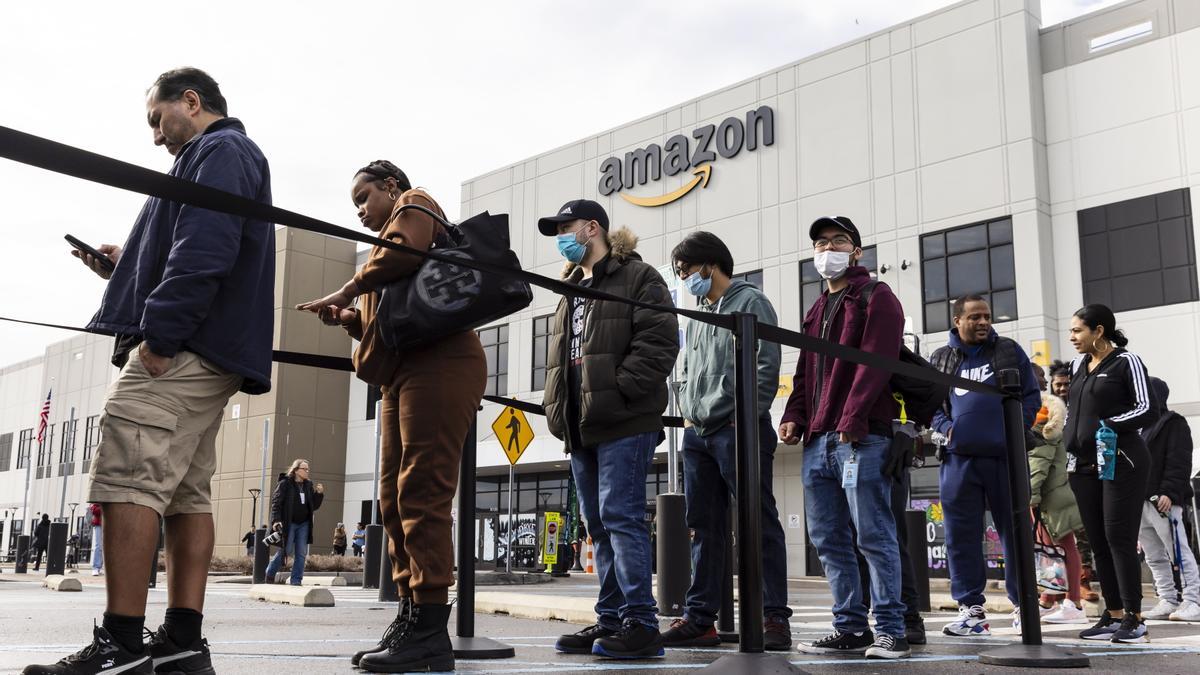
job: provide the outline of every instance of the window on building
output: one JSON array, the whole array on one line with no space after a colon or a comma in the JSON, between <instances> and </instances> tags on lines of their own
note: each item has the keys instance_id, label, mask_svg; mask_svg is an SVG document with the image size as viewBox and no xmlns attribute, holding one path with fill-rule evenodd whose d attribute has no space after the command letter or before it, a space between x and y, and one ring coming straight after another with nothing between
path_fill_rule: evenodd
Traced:
<instances>
[{"instance_id":1,"label":"window on building","mask_svg":"<svg viewBox=\"0 0 1200 675\"><path fill-rule=\"evenodd\" d=\"M800 261L802 316L806 316L808 312L815 303L825 288L824 281L816 271L812 258ZM866 268L874 279L877 275L877 268L878 264L876 247L872 246L863 248L863 254L858 264Z\"/></svg>"},{"instance_id":2,"label":"window on building","mask_svg":"<svg viewBox=\"0 0 1200 675\"><path fill-rule=\"evenodd\" d=\"M62 432L60 441L59 456L59 476L73 475L74 471L74 465L75 445L78 420L70 420L62 423Z\"/></svg>"},{"instance_id":3,"label":"window on building","mask_svg":"<svg viewBox=\"0 0 1200 675\"><path fill-rule=\"evenodd\" d=\"M32 447L35 439L34 430L30 428L21 431L19 435L17 459L16 469L22 469L29 465Z\"/></svg>"},{"instance_id":4,"label":"window on building","mask_svg":"<svg viewBox=\"0 0 1200 675\"><path fill-rule=\"evenodd\" d=\"M924 333L935 333L950 330L951 304L958 298L970 294L978 294L987 299L991 307L993 322L998 323L1018 319L1015 285L1015 268L1011 217L999 219L921 236L924 319Z\"/></svg>"},{"instance_id":5,"label":"window on building","mask_svg":"<svg viewBox=\"0 0 1200 675\"><path fill-rule=\"evenodd\" d=\"M742 280L750 283L762 291L763 285L763 270L757 270L736 274L731 277L732 280Z\"/></svg>"},{"instance_id":6,"label":"window on building","mask_svg":"<svg viewBox=\"0 0 1200 675\"><path fill-rule=\"evenodd\" d=\"M99 415L88 416L85 422L85 438L84 442L81 472L86 473L90 471L90 464L95 448L99 445L101 434L99 424Z\"/></svg>"},{"instance_id":7,"label":"window on building","mask_svg":"<svg viewBox=\"0 0 1200 675\"><path fill-rule=\"evenodd\" d=\"M381 387L374 385L368 385L367 394L366 413L365 420L374 420L376 416L376 404L381 400L382 396Z\"/></svg>"},{"instance_id":8,"label":"window on building","mask_svg":"<svg viewBox=\"0 0 1200 675\"><path fill-rule=\"evenodd\" d=\"M38 456L36 476L38 479L52 476L52 469L51 465L52 461L55 424L48 424L45 434L44 442L38 445Z\"/></svg>"},{"instance_id":9,"label":"window on building","mask_svg":"<svg viewBox=\"0 0 1200 675\"><path fill-rule=\"evenodd\" d=\"M507 325L503 325L479 330L478 332L487 360L487 385L485 395L502 396L507 396L508 342L508 335L509 329Z\"/></svg>"},{"instance_id":10,"label":"window on building","mask_svg":"<svg viewBox=\"0 0 1200 675\"><path fill-rule=\"evenodd\" d=\"M0 435L0 472L8 471L10 469L13 441L13 433L9 433Z\"/></svg>"},{"instance_id":11,"label":"window on building","mask_svg":"<svg viewBox=\"0 0 1200 675\"><path fill-rule=\"evenodd\" d=\"M534 318L533 323L532 368L532 375L531 390L538 391L545 389L546 368L549 344L554 314L548 314Z\"/></svg>"},{"instance_id":12,"label":"window on building","mask_svg":"<svg viewBox=\"0 0 1200 675\"><path fill-rule=\"evenodd\" d=\"M1125 311L1200 300L1197 285L1197 273L1189 188L1185 188L1078 211L1081 264L1084 302L1105 304L1115 311Z\"/></svg>"}]
</instances>

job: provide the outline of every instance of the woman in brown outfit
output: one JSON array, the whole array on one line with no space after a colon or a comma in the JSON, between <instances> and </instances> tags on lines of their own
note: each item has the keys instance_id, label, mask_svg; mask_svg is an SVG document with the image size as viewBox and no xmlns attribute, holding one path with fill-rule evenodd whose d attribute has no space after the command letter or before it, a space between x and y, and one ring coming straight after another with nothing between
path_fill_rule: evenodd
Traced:
<instances>
[{"instance_id":1,"label":"woman in brown outfit","mask_svg":"<svg viewBox=\"0 0 1200 675\"><path fill-rule=\"evenodd\" d=\"M354 655L353 664L373 672L409 672L415 670L453 670L454 659L446 624L449 618L448 589L453 582L452 503L456 491L462 447L486 387L486 360L476 332L469 329L433 344L397 354L383 344L374 322L382 287L417 272L422 260L416 256L374 246L361 270L339 290L321 299L299 305L297 309L315 312L326 324L342 326L359 344L352 358L358 378L382 388L381 427L380 507L388 536L393 575L401 596L398 615L377 647ZM405 204L417 204L442 215L439 205L424 191L412 189L406 175L392 163L378 160L359 170L354 177L351 193L361 224L384 239L425 251L448 240L443 227L431 217L416 210L398 211Z\"/></svg>"}]
</instances>

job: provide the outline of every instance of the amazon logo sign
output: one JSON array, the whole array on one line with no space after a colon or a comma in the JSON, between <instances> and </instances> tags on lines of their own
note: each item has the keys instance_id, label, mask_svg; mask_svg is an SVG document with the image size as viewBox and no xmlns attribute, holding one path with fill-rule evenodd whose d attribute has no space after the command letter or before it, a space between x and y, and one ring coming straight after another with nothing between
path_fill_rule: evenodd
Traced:
<instances>
[{"instance_id":1,"label":"amazon logo sign","mask_svg":"<svg viewBox=\"0 0 1200 675\"><path fill-rule=\"evenodd\" d=\"M672 136L661 146L656 143L625 154L623 159L614 156L604 160L600 166L599 193L605 197L617 192L623 200L638 206L649 207L663 206L684 197L698 186L706 189L713 172L713 165L719 156L730 160L743 150L754 151L760 146L769 146L774 144L774 112L768 105L746 112L744 123L739 117L728 117L718 125L709 124L694 130L690 137L697 142L693 150L690 138L681 134ZM690 170L694 177L677 190L656 196L633 196L623 192L651 181L658 181L664 176L674 176Z\"/></svg>"}]
</instances>

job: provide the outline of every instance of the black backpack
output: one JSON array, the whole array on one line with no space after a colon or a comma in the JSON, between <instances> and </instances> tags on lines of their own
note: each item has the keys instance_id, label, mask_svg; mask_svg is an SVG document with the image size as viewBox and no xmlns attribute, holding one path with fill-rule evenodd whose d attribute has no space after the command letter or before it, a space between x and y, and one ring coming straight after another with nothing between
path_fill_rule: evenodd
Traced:
<instances>
[{"instance_id":1,"label":"black backpack","mask_svg":"<svg viewBox=\"0 0 1200 675\"><path fill-rule=\"evenodd\" d=\"M901 374L892 374L890 381L890 387L893 393L902 395L907 417L919 425L927 427L931 424L934 415L946 400L949 394L949 386ZM933 370L933 366L925 359L902 344L900 349L899 360L906 363ZM873 290L881 282L874 279L863 286L858 297L859 308L865 313Z\"/></svg>"}]
</instances>

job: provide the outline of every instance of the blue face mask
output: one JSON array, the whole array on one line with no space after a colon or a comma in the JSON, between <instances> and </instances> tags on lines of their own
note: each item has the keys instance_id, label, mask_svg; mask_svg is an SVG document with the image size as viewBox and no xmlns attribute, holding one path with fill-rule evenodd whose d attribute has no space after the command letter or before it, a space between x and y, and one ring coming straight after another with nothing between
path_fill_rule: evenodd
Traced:
<instances>
[{"instance_id":1,"label":"blue face mask","mask_svg":"<svg viewBox=\"0 0 1200 675\"><path fill-rule=\"evenodd\" d=\"M685 289L691 294L698 297L706 296L710 291L712 284L712 278L703 278L699 270L689 275L684 281Z\"/></svg>"},{"instance_id":2,"label":"blue face mask","mask_svg":"<svg viewBox=\"0 0 1200 675\"><path fill-rule=\"evenodd\" d=\"M577 241L575 232L557 235L557 244L560 254L571 263L578 264L584 259L587 249L586 243L581 243Z\"/></svg>"}]
</instances>

